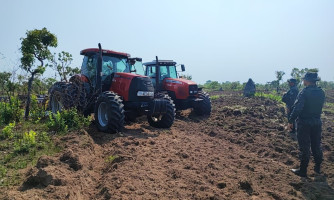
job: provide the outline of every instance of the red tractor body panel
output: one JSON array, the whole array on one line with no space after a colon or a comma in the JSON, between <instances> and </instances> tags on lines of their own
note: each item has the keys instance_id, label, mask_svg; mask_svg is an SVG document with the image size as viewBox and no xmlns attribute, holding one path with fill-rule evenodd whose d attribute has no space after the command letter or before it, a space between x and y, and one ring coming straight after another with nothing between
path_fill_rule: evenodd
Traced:
<instances>
[{"instance_id":1,"label":"red tractor body panel","mask_svg":"<svg viewBox=\"0 0 334 200\"><path fill-rule=\"evenodd\" d=\"M198 85L194 82L189 80L183 79L165 78L163 81L163 89L165 90L174 92L175 94L176 99L187 99L189 96L189 85Z\"/></svg>"},{"instance_id":2,"label":"red tractor body panel","mask_svg":"<svg viewBox=\"0 0 334 200\"><path fill-rule=\"evenodd\" d=\"M123 97L124 102L129 100L129 90L131 82L134 77L140 77L140 75L127 73L126 73L119 72L114 75L110 89L110 91L112 91Z\"/></svg>"}]
</instances>

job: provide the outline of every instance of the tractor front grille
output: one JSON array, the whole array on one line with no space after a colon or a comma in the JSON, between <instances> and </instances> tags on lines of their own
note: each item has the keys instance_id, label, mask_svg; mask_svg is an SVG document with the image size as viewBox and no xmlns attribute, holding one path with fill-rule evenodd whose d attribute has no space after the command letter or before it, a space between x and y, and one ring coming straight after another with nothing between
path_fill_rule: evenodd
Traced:
<instances>
[{"instance_id":1,"label":"tractor front grille","mask_svg":"<svg viewBox=\"0 0 334 200\"><path fill-rule=\"evenodd\" d=\"M198 86L196 85L189 85L189 95L197 95L198 91Z\"/></svg>"}]
</instances>

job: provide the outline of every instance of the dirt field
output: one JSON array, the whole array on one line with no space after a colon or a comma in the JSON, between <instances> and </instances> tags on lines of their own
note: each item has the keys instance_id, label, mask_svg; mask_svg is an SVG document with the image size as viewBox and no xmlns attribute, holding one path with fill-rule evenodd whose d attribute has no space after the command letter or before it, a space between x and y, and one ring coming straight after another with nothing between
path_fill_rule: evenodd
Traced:
<instances>
[{"instance_id":1,"label":"dirt field","mask_svg":"<svg viewBox=\"0 0 334 200\"><path fill-rule=\"evenodd\" d=\"M323 175L315 175L313 171L313 161L309 164L308 178L301 178L294 175L289 169L298 166L298 149L297 142L292 139L285 129L286 121L283 107L271 100L258 98L249 99L241 97L238 93L220 93L224 96L213 101L213 111L210 118L197 117L189 110L178 113L176 121L171 129L156 129L149 126L145 118L139 119L137 123L128 124L123 134L112 135L97 132L92 124L91 129L62 137L57 143L65 147L63 152L53 157L41 157L36 166L21 171L25 181L18 187L0 188L0 199L276 199L334 199L334 140L333 136L334 118L333 112L324 112L323 117L323 146L324 154ZM327 99L332 103L334 94L332 91Z\"/></svg>"}]
</instances>

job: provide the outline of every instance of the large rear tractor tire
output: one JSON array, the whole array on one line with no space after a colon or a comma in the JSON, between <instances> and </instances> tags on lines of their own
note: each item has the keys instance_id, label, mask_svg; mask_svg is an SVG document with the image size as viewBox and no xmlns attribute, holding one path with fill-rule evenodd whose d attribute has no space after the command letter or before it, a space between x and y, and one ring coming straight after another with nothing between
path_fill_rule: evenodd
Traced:
<instances>
[{"instance_id":1,"label":"large rear tractor tire","mask_svg":"<svg viewBox=\"0 0 334 200\"><path fill-rule=\"evenodd\" d=\"M76 107L79 112L83 113L87 110L86 109L88 102L88 96L83 84L77 83L69 83L69 84L66 91L66 96L72 104L72 107Z\"/></svg>"},{"instance_id":2,"label":"large rear tractor tire","mask_svg":"<svg viewBox=\"0 0 334 200\"><path fill-rule=\"evenodd\" d=\"M68 83L64 82L57 82L50 88L49 93L49 98L50 96L49 103L49 109L50 109L52 113L57 114L55 113L60 112L64 109L67 109L71 107L72 105L72 104L69 100L66 95L66 91L68 86Z\"/></svg>"},{"instance_id":3,"label":"large rear tractor tire","mask_svg":"<svg viewBox=\"0 0 334 200\"><path fill-rule=\"evenodd\" d=\"M200 92L197 94L199 94L198 98L203 100L197 104L194 108L195 113L200 116L209 115L211 114L211 101L208 93L204 92Z\"/></svg>"},{"instance_id":4,"label":"large rear tractor tire","mask_svg":"<svg viewBox=\"0 0 334 200\"><path fill-rule=\"evenodd\" d=\"M172 99L167 95L163 94L158 94L157 93L156 98L161 98L167 101L166 109L166 113L158 115L147 115L148 123L149 121L150 126L158 128L170 128L172 125L174 121L175 117L175 106Z\"/></svg>"},{"instance_id":5,"label":"large rear tractor tire","mask_svg":"<svg viewBox=\"0 0 334 200\"><path fill-rule=\"evenodd\" d=\"M120 97L116 94L112 92L103 92L98 98L95 107L95 121L97 126L100 131L110 133L115 133L120 132L123 130L124 124L124 106Z\"/></svg>"}]
</instances>

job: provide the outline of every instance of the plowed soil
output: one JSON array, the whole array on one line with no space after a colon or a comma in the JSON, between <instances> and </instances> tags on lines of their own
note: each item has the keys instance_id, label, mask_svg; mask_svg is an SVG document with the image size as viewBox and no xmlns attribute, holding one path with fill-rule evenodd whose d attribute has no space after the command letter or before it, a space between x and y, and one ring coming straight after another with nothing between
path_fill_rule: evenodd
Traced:
<instances>
[{"instance_id":1,"label":"plowed soil","mask_svg":"<svg viewBox=\"0 0 334 200\"><path fill-rule=\"evenodd\" d=\"M64 147L64 151L52 157L44 156L40 158L36 166L21 171L24 180L21 186L0 189L0 199L276 199L334 199L334 142L333 133L334 119L333 112L327 112L323 114L323 147L324 153L323 174L317 176L313 171L313 161L309 164L308 178L299 178L288 170L298 166L298 145L285 129L286 123L284 107L272 100L257 98L244 98L237 93L223 93L221 98L212 101L213 109L212 115L208 118L197 116L189 110L178 113L174 125L169 129L157 129L149 126L145 117L138 119L136 123L127 124L124 133L114 135L97 132L93 125L86 131L81 131L59 138L57 143Z\"/></svg>"}]
</instances>

